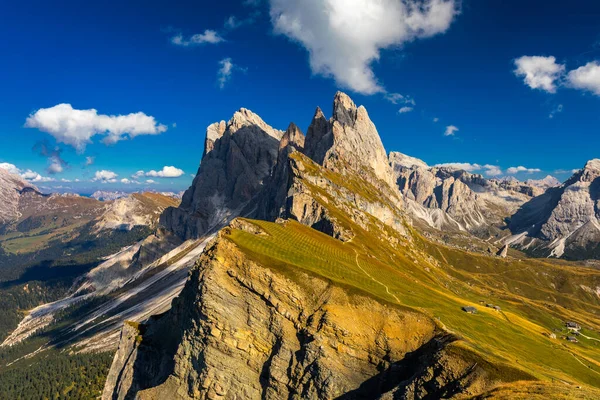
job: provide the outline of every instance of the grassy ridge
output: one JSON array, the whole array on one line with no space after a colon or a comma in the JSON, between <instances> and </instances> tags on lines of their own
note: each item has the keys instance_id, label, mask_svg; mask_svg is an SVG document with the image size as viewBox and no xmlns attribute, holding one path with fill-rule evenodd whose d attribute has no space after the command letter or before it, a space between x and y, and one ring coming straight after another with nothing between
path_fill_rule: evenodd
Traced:
<instances>
[{"instance_id":1,"label":"grassy ridge","mask_svg":"<svg viewBox=\"0 0 600 400\"><path fill-rule=\"evenodd\" d=\"M591 283L600 279L600 272L581 269L566 271L564 267L531 260L510 262L433 245L423 240L417 240L411 244L392 246L355 226L356 237L350 242L343 243L294 221L278 224L261 221L250 221L264 231L265 235L258 235L235 229L230 230L227 237L261 264L282 270L302 269L397 305L412 308L440 321L446 328L464 338L463 345L492 361L514 366L540 379L555 380L600 387L600 343L582 338L578 344L571 344L559 338L552 339L544 335L561 326L564 320L577 316L589 323L584 325L597 327L598 321L593 315L599 301L590 304L579 295L586 292L576 289L581 282ZM541 280L563 281L563 293L553 292L554 299L548 300L549 290L545 288L536 289L538 283L532 278L541 275ZM480 312L476 315L470 315L460 311L463 305L474 305ZM501 305L503 311L499 312L481 305L480 300ZM586 336L595 337L599 336L590 329L583 329ZM551 300L553 308L546 307Z\"/></svg>"}]
</instances>

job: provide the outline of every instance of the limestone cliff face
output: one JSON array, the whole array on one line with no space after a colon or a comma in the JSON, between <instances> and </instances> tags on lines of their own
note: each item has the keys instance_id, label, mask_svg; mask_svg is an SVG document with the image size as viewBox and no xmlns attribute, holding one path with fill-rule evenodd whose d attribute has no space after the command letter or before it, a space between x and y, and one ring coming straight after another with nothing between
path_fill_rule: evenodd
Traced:
<instances>
[{"instance_id":1,"label":"limestone cliff face","mask_svg":"<svg viewBox=\"0 0 600 400\"><path fill-rule=\"evenodd\" d=\"M183 240L200 237L208 231L220 226L239 214L242 208L262 191L264 180L269 177L277 160L279 143L284 133L272 128L255 114L246 109L240 109L226 125L224 121L210 125L207 129L204 154L199 170L190 188L185 193L179 208L169 208L162 214L160 222L162 226L173 232Z\"/></svg>"},{"instance_id":2,"label":"limestone cliff face","mask_svg":"<svg viewBox=\"0 0 600 400\"><path fill-rule=\"evenodd\" d=\"M576 173L560 187L554 187L549 189L542 195L525 204L521 208L511 219L509 227L514 234L523 234L515 241L511 243L517 247L529 247L541 255L547 255L559 257L563 256L580 259L600 257L597 247L600 237L600 160L596 159L587 162L584 168Z\"/></svg>"},{"instance_id":3,"label":"limestone cliff face","mask_svg":"<svg viewBox=\"0 0 600 400\"><path fill-rule=\"evenodd\" d=\"M345 93L339 92L335 95L333 107L333 114L330 120L326 120L321 110L317 110L307 133L305 154L317 163L336 172L358 174L364 179L373 181L373 176L393 187L393 179L386 152L375 126L370 119L366 109L362 106L357 107L351 99Z\"/></svg>"},{"instance_id":4,"label":"limestone cliff face","mask_svg":"<svg viewBox=\"0 0 600 400\"><path fill-rule=\"evenodd\" d=\"M281 141L277 165L258 203L254 218L274 221L279 218L295 220L344 241L352 239L353 234L331 210L339 212L368 231L373 217L401 234L405 233L402 198L396 187L390 183L392 175L385 151L378 134L364 107L357 107L347 95L337 92L333 104L333 117L328 121L318 107L307 133L306 140L296 125L291 124Z\"/></svg>"},{"instance_id":5,"label":"limestone cliff face","mask_svg":"<svg viewBox=\"0 0 600 400\"><path fill-rule=\"evenodd\" d=\"M304 148L305 138L300 129L293 123L291 123L282 138L279 145L279 151L275 168L260 198L257 203L257 211L254 216L259 219L269 220L273 221L284 215L290 188L293 184L293 173L288 162L289 155L296 151L302 151Z\"/></svg>"},{"instance_id":6,"label":"limestone cliff face","mask_svg":"<svg viewBox=\"0 0 600 400\"><path fill-rule=\"evenodd\" d=\"M523 204L543 191L534 186L515 181L492 179L486 179L480 175L445 167L430 167L420 160L395 153L390 153L390 162L398 188L409 202L407 209L417 219L424 219L432 226L438 229L456 229L473 233L484 232L483 236L489 236L489 227L504 227L504 219L512 214Z\"/></svg>"},{"instance_id":7,"label":"limestone cliff face","mask_svg":"<svg viewBox=\"0 0 600 400\"><path fill-rule=\"evenodd\" d=\"M11 173L3 168L0 168L0 225L6 223L12 222L20 216L18 208L19 200L21 193L26 190L31 190L37 192L39 192L37 188L19 176Z\"/></svg>"},{"instance_id":8,"label":"limestone cliff face","mask_svg":"<svg viewBox=\"0 0 600 400\"><path fill-rule=\"evenodd\" d=\"M125 326L102 399L291 399L360 398L413 398L450 396L459 391L480 390L486 374L472 362L455 356L446 348L455 338L438 330L434 322L423 315L380 302L366 295L352 294L326 280L296 270L285 273L252 260L222 235L209 246L193 271L182 293L169 312L134 330ZM230 229L241 229L256 235L264 234L255 226L236 219Z\"/></svg>"}]
</instances>

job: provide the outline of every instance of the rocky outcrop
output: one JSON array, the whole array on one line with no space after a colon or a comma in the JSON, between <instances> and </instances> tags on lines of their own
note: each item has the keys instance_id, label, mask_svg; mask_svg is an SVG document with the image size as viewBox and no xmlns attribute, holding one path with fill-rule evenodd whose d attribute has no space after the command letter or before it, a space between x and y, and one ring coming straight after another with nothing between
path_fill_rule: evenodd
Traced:
<instances>
[{"instance_id":1,"label":"rocky outcrop","mask_svg":"<svg viewBox=\"0 0 600 400\"><path fill-rule=\"evenodd\" d=\"M109 203L100 217L94 221L94 230L97 232L107 229L130 230L136 226L146 226L155 228L162 213L167 207L174 207L178 205L180 201L173 197L151 192L135 193L115 200Z\"/></svg>"},{"instance_id":2,"label":"rocky outcrop","mask_svg":"<svg viewBox=\"0 0 600 400\"><path fill-rule=\"evenodd\" d=\"M20 176L13 174L2 168L0 168L0 225L14 221L19 218L21 214L19 211L19 201L21 193L27 190L34 191L39 193L39 191L36 187L20 177Z\"/></svg>"},{"instance_id":3,"label":"rocky outcrop","mask_svg":"<svg viewBox=\"0 0 600 400\"><path fill-rule=\"evenodd\" d=\"M399 170L404 167L407 168L411 168L416 167L428 169L429 167L424 161L414 157L398 152L390 152L389 157L389 161L392 168L395 171Z\"/></svg>"},{"instance_id":4,"label":"rocky outcrop","mask_svg":"<svg viewBox=\"0 0 600 400\"><path fill-rule=\"evenodd\" d=\"M204 154L197 174L191 187L184 193L180 207L167 209L161 217L160 224L184 240L199 237L211 230L222 225L239 214L244 207L262 191L264 182L270 175L277 161L279 144L284 132L273 129L255 114L245 108L237 111L227 124L221 122L210 125L207 129Z\"/></svg>"},{"instance_id":5,"label":"rocky outcrop","mask_svg":"<svg viewBox=\"0 0 600 400\"><path fill-rule=\"evenodd\" d=\"M317 163L330 170L344 174L357 174L369 182L373 182L377 179L393 187L393 181L391 169L388 163L387 155L375 126L363 106L357 107L351 99L345 93L339 92L335 95L333 107L333 114L330 120L326 120L322 111L318 108L307 133L305 150L305 154Z\"/></svg>"},{"instance_id":6,"label":"rocky outcrop","mask_svg":"<svg viewBox=\"0 0 600 400\"><path fill-rule=\"evenodd\" d=\"M352 293L321 278L295 271L294 278L252 260L226 238L227 229L203 254L179 298L174 301L172 309L135 330L125 326L102 399L234 399L259 399L390 398L401 395L405 398L442 397L472 389L475 393L486 386L485 371L477 366L477 361L455 354L449 346L456 338L438 330L434 322L424 315L381 302L359 293ZM254 235L265 234L256 226L236 219L230 229L244 230Z\"/></svg>"},{"instance_id":7,"label":"rocky outcrop","mask_svg":"<svg viewBox=\"0 0 600 400\"><path fill-rule=\"evenodd\" d=\"M489 237L492 230L499 231L504 225L504 220L515 212L520 206L542 191L538 188L515 180L487 179L480 175L449 167L429 167L421 161L398 153L390 153L390 162L398 188L408 201L408 211L415 219L423 221L428 225L437 229L467 231L476 235Z\"/></svg>"},{"instance_id":8,"label":"rocky outcrop","mask_svg":"<svg viewBox=\"0 0 600 400\"><path fill-rule=\"evenodd\" d=\"M276 167L273 172L266 187L257 203L257 211L254 216L259 219L269 220L273 221L285 215L287 207L289 191L293 185L294 175L287 158L295 151L303 151L304 148L305 138L300 129L293 123L291 123L280 141Z\"/></svg>"},{"instance_id":9,"label":"rocky outcrop","mask_svg":"<svg viewBox=\"0 0 600 400\"><path fill-rule=\"evenodd\" d=\"M516 236L510 239L510 243L516 247L526 248L534 254L581 259L599 257L598 245L600 238L600 160L595 159L586 163L585 167L576 173L560 187L550 188L542 195L523 205L520 209L511 219L509 227Z\"/></svg>"},{"instance_id":10,"label":"rocky outcrop","mask_svg":"<svg viewBox=\"0 0 600 400\"><path fill-rule=\"evenodd\" d=\"M497 253L497 257L498 256L502 258L506 258L508 255L508 250L509 246L508 245L504 245Z\"/></svg>"}]
</instances>

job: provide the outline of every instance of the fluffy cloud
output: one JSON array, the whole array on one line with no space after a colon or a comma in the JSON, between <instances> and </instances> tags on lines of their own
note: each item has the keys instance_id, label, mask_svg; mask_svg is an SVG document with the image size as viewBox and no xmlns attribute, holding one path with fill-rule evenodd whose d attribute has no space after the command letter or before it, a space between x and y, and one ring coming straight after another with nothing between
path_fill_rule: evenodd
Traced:
<instances>
[{"instance_id":1,"label":"fluffy cloud","mask_svg":"<svg viewBox=\"0 0 600 400\"><path fill-rule=\"evenodd\" d=\"M47 158L49 165L45 170L51 175L63 172L64 168L68 166L68 163L63 159L61 155L62 151L58 146L53 147L48 144L47 141L40 141L34 145L33 150L43 157Z\"/></svg>"},{"instance_id":2,"label":"fluffy cloud","mask_svg":"<svg viewBox=\"0 0 600 400\"><path fill-rule=\"evenodd\" d=\"M233 63L231 58L225 58L219 62L219 68L217 72L217 81L220 89L224 89L226 85L231 79L234 71L239 71L246 72L247 69L239 66Z\"/></svg>"},{"instance_id":3,"label":"fluffy cloud","mask_svg":"<svg viewBox=\"0 0 600 400\"><path fill-rule=\"evenodd\" d=\"M152 170L146 173L145 175L149 177L174 178L181 177L184 173L184 171L180 169L173 166L164 166L162 170L158 171Z\"/></svg>"},{"instance_id":4,"label":"fluffy cloud","mask_svg":"<svg viewBox=\"0 0 600 400\"><path fill-rule=\"evenodd\" d=\"M574 174L580 171L580 169L573 169L569 170L563 169L559 169L554 171L555 174Z\"/></svg>"},{"instance_id":5,"label":"fluffy cloud","mask_svg":"<svg viewBox=\"0 0 600 400\"><path fill-rule=\"evenodd\" d=\"M522 56L514 61L516 68L514 72L516 76L523 77L524 83L531 88L543 90L549 93L556 93L556 86L555 82L564 74L565 66L561 64L556 64L556 58L552 56L547 57L541 56Z\"/></svg>"},{"instance_id":6,"label":"fluffy cloud","mask_svg":"<svg viewBox=\"0 0 600 400\"><path fill-rule=\"evenodd\" d=\"M460 130L455 126L453 125L449 125L448 127L447 125L445 132L444 131L444 136L453 136L456 134L454 133Z\"/></svg>"},{"instance_id":7,"label":"fluffy cloud","mask_svg":"<svg viewBox=\"0 0 600 400\"><path fill-rule=\"evenodd\" d=\"M185 47L206 44L216 44L226 41L216 31L207 29L203 33L195 34L186 39L180 34L176 35L171 38L171 42L176 45Z\"/></svg>"},{"instance_id":8,"label":"fluffy cloud","mask_svg":"<svg viewBox=\"0 0 600 400\"><path fill-rule=\"evenodd\" d=\"M145 181L147 182L146 183L150 184L154 184L157 182L155 181L150 179Z\"/></svg>"},{"instance_id":9,"label":"fluffy cloud","mask_svg":"<svg viewBox=\"0 0 600 400\"><path fill-rule=\"evenodd\" d=\"M401 108L400 108L398 112L401 114L406 113L408 113L414 110L414 108L409 106L405 106Z\"/></svg>"},{"instance_id":10,"label":"fluffy cloud","mask_svg":"<svg viewBox=\"0 0 600 400\"><path fill-rule=\"evenodd\" d=\"M516 167L511 167L507 169L507 173L512 175L520 172L533 173L537 172L541 172L541 170L537 168L527 168L522 166L518 166Z\"/></svg>"},{"instance_id":11,"label":"fluffy cloud","mask_svg":"<svg viewBox=\"0 0 600 400\"><path fill-rule=\"evenodd\" d=\"M96 109L80 110L75 109L69 104L60 104L50 108L40 109L27 118L25 126L38 129L51 135L59 142L75 147L78 151L82 152L87 144L91 142L91 138L95 135L101 134L105 136L103 141L108 144L115 143L128 137L132 138L142 135L156 135L167 131L167 126L157 123L154 117L145 114L141 112L115 116L99 114Z\"/></svg>"},{"instance_id":12,"label":"fluffy cloud","mask_svg":"<svg viewBox=\"0 0 600 400\"><path fill-rule=\"evenodd\" d=\"M218 82L220 89L223 89L232 76L234 65L232 62L231 58L225 58L218 63L220 67L217 73L218 77Z\"/></svg>"},{"instance_id":13,"label":"fluffy cloud","mask_svg":"<svg viewBox=\"0 0 600 400\"><path fill-rule=\"evenodd\" d=\"M24 177L23 178L31 182L37 183L38 182L54 182L55 180L54 178L42 176L40 174L30 170L28 170L20 176Z\"/></svg>"},{"instance_id":14,"label":"fluffy cloud","mask_svg":"<svg viewBox=\"0 0 600 400\"><path fill-rule=\"evenodd\" d=\"M8 163L4 162L5 163L0 163L0 168L5 170L9 172L10 173L20 175L21 171L13 164Z\"/></svg>"},{"instance_id":15,"label":"fluffy cloud","mask_svg":"<svg viewBox=\"0 0 600 400\"><path fill-rule=\"evenodd\" d=\"M89 166L93 164L94 164L95 160L95 157L91 156L87 156L89 157L86 157L85 166Z\"/></svg>"},{"instance_id":16,"label":"fluffy cloud","mask_svg":"<svg viewBox=\"0 0 600 400\"><path fill-rule=\"evenodd\" d=\"M183 175L184 171L180 169L173 166L164 166L160 171L153 170L146 172L142 170L137 171L136 173L132 175L132 179L137 179L144 176L148 177L171 178L177 178Z\"/></svg>"},{"instance_id":17,"label":"fluffy cloud","mask_svg":"<svg viewBox=\"0 0 600 400\"><path fill-rule=\"evenodd\" d=\"M399 93L385 93L384 98L393 104L409 104L414 106L416 104L415 100L410 97L411 96L406 96Z\"/></svg>"},{"instance_id":18,"label":"fluffy cloud","mask_svg":"<svg viewBox=\"0 0 600 400\"><path fill-rule=\"evenodd\" d=\"M260 15L260 11L253 11L248 17L241 19L233 15L229 16L225 21L224 28L228 30L234 30L244 26L253 24Z\"/></svg>"},{"instance_id":19,"label":"fluffy cloud","mask_svg":"<svg viewBox=\"0 0 600 400\"><path fill-rule=\"evenodd\" d=\"M500 168L500 167L493 165L487 164L483 166L484 173L489 176L497 176L502 175L503 172L502 171Z\"/></svg>"},{"instance_id":20,"label":"fluffy cloud","mask_svg":"<svg viewBox=\"0 0 600 400\"><path fill-rule=\"evenodd\" d=\"M92 181L96 182L107 183L113 183L117 182L117 180L118 174L117 174L112 171L106 170L102 170L100 171L96 171L96 172Z\"/></svg>"},{"instance_id":21,"label":"fluffy cloud","mask_svg":"<svg viewBox=\"0 0 600 400\"><path fill-rule=\"evenodd\" d=\"M126 184L130 184L134 181L132 181L126 178L124 178L120 180L121 183Z\"/></svg>"},{"instance_id":22,"label":"fluffy cloud","mask_svg":"<svg viewBox=\"0 0 600 400\"><path fill-rule=\"evenodd\" d=\"M435 167L443 167L455 169L462 170L469 172L472 172L477 171L482 169L481 165L477 164L465 163L458 163L454 162L456 163L446 163L436 164Z\"/></svg>"},{"instance_id":23,"label":"fluffy cloud","mask_svg":"<svg viewBox=\"0 0 600 400\"><path fill-rule=\"evenodd\" d=\"M589 91L600 97L600 63L594 61L569 72L567 76L567 83L571 88Z\"/></svg>"},{"instance_id":24,"label":"fluffy cloud","mask_svg":"<svg viewBox=\"0 0 600 400\"><path fill-rule=\"evenodd\" d=\"M462 170L469 172L476 172L480 171L484 172L487 176L497 176L502 174L501 168L495 165L488 164L482 165L475 163L458 163L444 163L435 165L435 167L444 167L453 169Z\"/></svg>"},{"instance_id":25,"label":"fluffy cloud","mask_svg":"<svg viewBox=\"0 0 600 400\"><path fill-rule=\"evenodd\" d=\"M43 176L36 172L29 169L25 170L20 169L13 164L7 163L0 163L0 168L8 171L13 174L18 175L22 178L31 182L52 182L56 180L54 178L48 177Z\"/></svg>"},{"instance_id":26,"label":"fluffy cloud","mask_svg":"<svg viewBox=\"0 0 600 400\"><path fill-rule=\"evenodd\" d=\"M430 37L445 32L450 26L458 12L455 0L300 0L296 1L280 0L270 0L270 15L275 33L284 35L302 45L308 51L311 70L315 74L334 78L338 85L363 94L372 94L386 91L378 81L371 67L372 63L380 58L380 50L396 47L417 39Z\"/></svg>"}]
</instances>

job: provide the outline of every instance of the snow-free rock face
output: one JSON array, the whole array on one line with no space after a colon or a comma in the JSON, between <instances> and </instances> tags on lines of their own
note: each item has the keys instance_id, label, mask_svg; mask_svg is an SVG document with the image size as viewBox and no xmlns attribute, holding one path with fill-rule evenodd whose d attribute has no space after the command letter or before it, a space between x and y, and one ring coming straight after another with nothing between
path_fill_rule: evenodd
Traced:
<instances>
[{"instance_id":1,"label":"snow-free rock face","mask_svg":"<svg viewBox=\"0 0 600 400\"><path fill-rule=\"evenodd\" d=\"M407 200L408 210L416 218L425 222L433 228L459 230L489 236L489 227L501 227L505 218L513 214L519 207L538 193L537 189L517 181L516 182L492 179L486 179L481 175L446 167L429 167L422 161L396 153L390 153L390 162L398 187Z\"/></svg>"},{"instance_id":2,"label":"snow-free rock face","mask_svg":"<svg viewBox=\"0 0 600 400\"><path fill-rule=\"evenodd\" d=\"M315 275L296 270L293 278L250 259L239 248L219 234L219 238L207 248L181 294L169 312L142 325L126 324L104 390L103 399L276 399L391 398L445 398L461 389L474 393L488 385L485 371L470 359L452 354L447 348L456 338L438 330L433 320L399 307L394 307L360 293L350 292ZM251 224L235 219L230 228L258 235L265 234Z\"/></svg>"},{"instance_id":3,"label":"snow-free rock face","mask_svg":"<svg viewBox=\"0 0 600 400\"><path fill-rule=\"evenodd\" d=\"M293 174L287 158L295 151L303 151L305 142L305 138L300 129L293 123L291 123L280 141L277 163L266 187L257 203L257 211L255 217L259 219L270 220L275 220L283 215L285 211L289 190L293 183Z\"/></svg>"},{"instance_id":4,"label":"snow-free rock face","mask_svg":"<svg viewBox=\"0 0 600 400\"><path fill-rule=\"evenodd\" d=\"M11 173L0 167L0 225L16 220L20 216L18 204L20 196L24 191L29 190L39 192L37 188L19 176Z\"/></svg>"},{"instance_id":5,"label":"snow-free rock face","mask_svg":"<svg viewBox=\"0 0 600 400\"><path fill-rule=\"evenodd\" d=\"M110 202L106 207L104 212L95 222L94 228L97 232L106 229L129 230L136 226L147 226L153 228L156 226L160 215L167 207L177 206L179 202L176 198L166 195L150 192L136 193Z\"/></svg>"},{"instance_id":6,"label":"snow-free rock face","mask_svg":"<svg viewBox=\"0 0 600 400\"><path fill-rule=\"evenodd\" d=\"M223 121L209 126L206 133L205 150L199 170L190 188L186 191L178 208L168 208L161 217L161 225L173 232L183 240L199 237L238 215L244 207L262 190L265 179L269 177L277 161L279 144L284 132L272 128L257 115L246 109L240 109L226 125Z\"/></svg>"},{"instance_id":7,"label":"snow-free rock face","mask_svg":"<svg viewBox=\"0 0 600 400\"><path fill-rule=\"evenodd\" d=\"M368 176L372 174L378 179L393 186L393 179L386 152L375 126L370 119L366 109L362 106L357 107L347 94L339 92L335 95L333 107L333 114L330 120L326 120L322 111L318 108L307 132L305 154L317 163L329 169L342 173L352 173L361 175L364 179L373 180ZM368 172L364 171L367 166Z\"/></svg>"},{"instance_id":8,"label":"snow-free rock face","mask_svg":"<svg viewBox=\"0 0 600 400\"><path fill-rule=\"evenodd\" d=\"M600 239L600 159L595 159L587 162L584 168L576 173L560 187L551 188L542 195L525 204L512 218L509 226L514 235L518 235L511 243L517 247L526 247L535 252L547 252L549 256L576 258L580 259L597 257L600 253L598 246Z\"/></svg>"},{"instance_id":9,"label":"snow-free rock face","mask_svg":"<svg viewBox=\"0 0 600 400\"><path fill-rule=\"evenodd\" d=\"M423 160L398 152L390 152L389 156L389 160L390 164L394 170L404 167L408 168L417 167L426 168L430 168Z\"/></svg>"}]
</instances>

